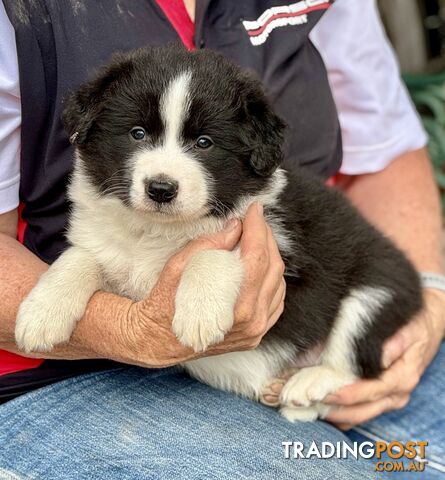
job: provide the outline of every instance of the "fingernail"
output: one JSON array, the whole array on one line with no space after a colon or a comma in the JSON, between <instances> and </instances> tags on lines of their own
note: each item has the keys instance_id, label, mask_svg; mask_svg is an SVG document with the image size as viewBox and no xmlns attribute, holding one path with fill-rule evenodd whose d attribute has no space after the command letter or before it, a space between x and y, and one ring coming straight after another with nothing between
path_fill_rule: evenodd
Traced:
<instances>
[{"instance_id":1,"label":"fingernail","mask_svg":"<svg viewBox=\"0 0 445 480\"><path fill-rule=\"evenodd\" d=\"M259 203L257 203L257 210L260 215L263 215L264 211L263 205Z\"/></svg>"},{"instance_id":2,"label":"fingernail","mask_svg":"<svg viewBox=\"0 0 445 480\"><path fill-rule=\"evenodd\" d=\"M224 229L226 231L231 231L237 228L239 224L239 220L237 219L232 219L228 221Z\"/></svg>"}]
</instances>

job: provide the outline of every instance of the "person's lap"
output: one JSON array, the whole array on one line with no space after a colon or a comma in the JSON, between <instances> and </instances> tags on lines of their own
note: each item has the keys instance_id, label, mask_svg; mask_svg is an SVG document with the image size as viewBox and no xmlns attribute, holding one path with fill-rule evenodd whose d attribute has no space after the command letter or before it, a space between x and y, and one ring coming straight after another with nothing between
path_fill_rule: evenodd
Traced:
<instances>
[{"instance_id":1,"label":"person's lap","mask_svg":"<svg viewBox=\"0 0 445 480\"><path fill-rule=\"evenodd\" d=\"M136 368L126 368L73 378L25 395L0 406L0 478L30 478L75 480L108 479L130 480L187 478L251 479L290 478L312 479L341 478L355 479L374 478L372 466L363 461L347 460L300 460L284 458L283 441L300 441L307 445L313 440L334 442L346 439L339 431L321 422L314 424L290 424L274 410L203 385L176 370L160 371L146 371Z\"/></svg>"},{"instance_id":2,"label":"person's lap","mask_svg":"<svg viewBox=\"0 0 445 480\"><path fill-rule=\"evenodd\" d=\"M226 478L267 479L272 478L319 479L334 478L361 479L382 477L374 472L375 460L335 459L284 459L283 441L301 442L308 447L313 442L337 442L347 439L342 433L324 422L292 424L281 418L276 411L263 406L205 386L176 370L149 371L130 367L121 369L80 376L30 393L0 406L0 478L91 479L123 479ZM440 465L444 457L445 415L445 347L426 374L408 407L401 411L385 415L364 426L359 430L389 440L426 440L430 442L427 452L429 459ZM437 478L445 478L436 471Z\"/></svg>"}]
</instances>

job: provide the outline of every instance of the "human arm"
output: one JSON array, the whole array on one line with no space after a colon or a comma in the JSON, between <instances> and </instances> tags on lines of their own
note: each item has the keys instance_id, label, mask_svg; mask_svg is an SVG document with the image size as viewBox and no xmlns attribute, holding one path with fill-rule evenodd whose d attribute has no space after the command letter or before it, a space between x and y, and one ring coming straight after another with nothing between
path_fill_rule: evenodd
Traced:
<instances>
[{"instance_id":1,"label":"human arm","mask_svg":"<svg viewBox=\"0 0 445 480\"><path fill-rule=\"evenodd\" d=\"M337 0L313 31L312 39L325 61L342 128L344 157L338 185L368 220L394 241L408 256L419 271L442 272L442 238L440 205L429 159L425 149L426 137L400 79L396 60L383 31L374 0ZM386 344L383 358L385 365L394 364L376 381L361 381L340 391L337 396L328 399L341 408L329 416L329 420L344 428L363 422L383 412L404 406L424 370L436 353L443 334L444 294L435 290L425 291L425 311ZM278 379L266 398L268 402L273 403L282 387L284 380Z\"/></svg>"},{"instance_id":2,"label":"human arm","mask_svg":"<svg viewBox=\"0 0 445 480\"><path fill-rule=\"evenodd\" d=\"M233 249L240 239L241 256L246 272L246 279L235 311L235 325L223 342L210 348L204 355L254 348L264 334L273 324L282 312L285 288L282 274L283 265L270 229L262 217L261 210L254 204L247 213L243 228L239 222L219 234L201 238L191 243L169 261L152 293L143 302L136 302L105 292L98 292L93 296L83 317L78 323L68 344L58 347L48 354L34 356L41 358L64 358L69 359L92 358L107 358L128 363L152 367L163 367L198 356L190 349L182 346L171 331L171 321L173 314L174 296L181 273L190 257L198 251L211 248ZM16 314L20 303L36 282L38 278L48 267L13 238L0 232L0 288L4 293L4 308L0 312L0 348L22 354L16 348L14 340L14 327ZM3 216L3 229L6 223Z\"/></svg>"},{"instance_id":3,"label":"human arm","mask_svg":"<svg viewBox=\"0 0 445 480\"><path fill-rule=\"evenodd\" d=\"M236 229L192 242L183 252L170 261L155 291L143 304L134 304L127 299L103 292L97 292L92 298L84 316L79 322L69 344L57 348L48 354L36 356L50 358L111 358L132 363L164 366L161 356L170 348L172 356L163 360L169 364L180 358L189 355L170 333L170 316L166 313L174 298L174 286L182 273L177 263L182 260L182 269L194 249L217 248L233 248L242 233L240 224ZM14 340L14 326L18 307L23 299L36 283L39 277L48 267L17 241L17 208L19 200L21 107L18 65L14 30L0 1L0 288L3 294L0 312L0 347L18 353ZM247 280L237 306L235 326L224 343L215 348L220 352L246 348L259 341L261 329L271 325L276 318L283 303L284 285L282 274L282 262L277 253L277 247L261 214L253 208L246 218L240 244ZM144 357L145 351L138 356L122 341L128 336L132 336L132 343L143 340L145 345L159 343L158 352L152 352L152 358ZM129 330L137 331L142 315L151 328L136 335ZM161 345L166 336L171 345ZM161 328L160 319L166 322ZM271 288L276 298L272 300ZM189 256L184 260L184 254Z\"/></svg>"},{"instance_id":4,"label":"human arm","mask_svg":"<svg viewBox=\"0 0 445 480\"><path fill-rule=\"evenodd\" d=\"M321 49L327 65L334 96L337 104L344 141L344 161L337 185L368 220L394 241L407 255L419 271L443 272L442 257L442 231L440 203L425 145L426 140L405 89L400 80L397 62L386 38L379 18L375 1L365 0L359 5L351 0L339 0L314 40ZM424 291L425 309L418 317L386 343L383 354L383 364L392 365L377 381L361 381L338 392L337 397L329 400L341 407L329 416L329 420L344 428L366 421L386 411L404 406L424 371L436 353L444 333L444 294L435 290ZM339 34L335 43L329 39L334 25Z\"/></svg>"},{"instance_id":5,"label":"human arm","mask_svg":"<svg viewBox=\"0 0 445 480\"><path fill-rule=\"evenodd\" d=\"M426 148L402 154L381 172L354 177L344 177L340 179L340 185L346 194L367 219L389 237L406 253L418 270L443 273L442 250L442 229L440 203ZM425 309L414 320L386 343L383 356L383 364L390 367L376 380L363 380L341 390L328 399L331 403L342 407L329 415L328 420L345 429L368 420L384 412L405 406L424 371L437 352L445 332L445 293L432 289L424 291Z\"/></svg>"}]
</instances>

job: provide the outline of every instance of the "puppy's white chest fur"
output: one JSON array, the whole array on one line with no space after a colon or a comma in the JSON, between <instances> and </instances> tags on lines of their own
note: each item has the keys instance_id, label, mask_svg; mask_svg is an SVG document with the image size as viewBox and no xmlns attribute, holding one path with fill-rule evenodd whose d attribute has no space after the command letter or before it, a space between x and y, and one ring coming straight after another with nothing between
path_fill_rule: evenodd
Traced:
<instances>
[{"instance_id":1,"label":"puppy's white chest fur","mask_svg":"<svg viewBox=\"0 0 445 480\"><path fill-rule=\"evenodd\" d=\"M126 296L134 300L140 300L147 296L156 283L163 268L168 259L181 247L175 242L166 242L160 247L158 246L161 241L147 235L143 235L139 240L135 239L134 248L123 256L118 244L114 244L113 240L110 241L109 252L97 252L97 256L98 260L106 272L104 279L104 289L120 295Z\"/></svg>"},{"instance_id":2,"label":"puppy's white chest fur","mask_svg":"<svg viewBox=\"0 0 445 480\"><path fill-rule=\"evenodd\" d=\"M145 224L132 216L116 214L113 212L80 207L75 210L68 237L73 244L86 250L94 257L102 272L103 289L117 294L126 296L134 300L140 300L147 296L156 283L162 270L169 258L184 246L191 238L179 232L170 232L172 236L166 236L156 227L149 223ZM96 232L92 237L91 232Z\"/></svg>"},{"instance_id":3,"label":"puppy's white chest fur","mask_svg":"<svg viewBox=\"0 0 445 480\"><path fill-rule=\"evenodd\" d=\"M135 211L127 208L117 199L106 197L98 197L94 190L89 188L79 175L74 175L70 190L70 196L75 206L71 216L68 238L72 245L84 249L90 257L94 258L101 271L101 289L125 296L137 301L146 297L155 285L161 272L168 260L191 240L201 235L218 231L224 226L223 220L208 217L195 222L173 223L162 223L153 214Z\"/></svg>"}]
</instances>

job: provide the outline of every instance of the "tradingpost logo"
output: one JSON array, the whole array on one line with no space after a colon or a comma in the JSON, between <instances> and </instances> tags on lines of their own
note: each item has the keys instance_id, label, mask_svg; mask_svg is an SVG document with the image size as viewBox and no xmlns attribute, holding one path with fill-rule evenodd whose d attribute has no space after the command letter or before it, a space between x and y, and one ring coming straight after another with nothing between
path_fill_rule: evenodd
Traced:
<instances>
[{"instance_id":1,"label":"tradingpost logo","mask_svg":"<svg viewBox=\"0 0 445 480\"><path fill-rule=\"evenodd\" d=\"M371 442L371 441L346 443L346 441L332 442L318 442L312 441L308 446L301 442L283 441L282 443L285 459L329 459L333 458L342 459L352 458L375 459L375 464L374 471L379 472L424 472L428 462L425 458L425 452L429 442L423 441L414 441L402 442L394 441L389 443L382 441Z\"/></svg>"}]
</instances>

